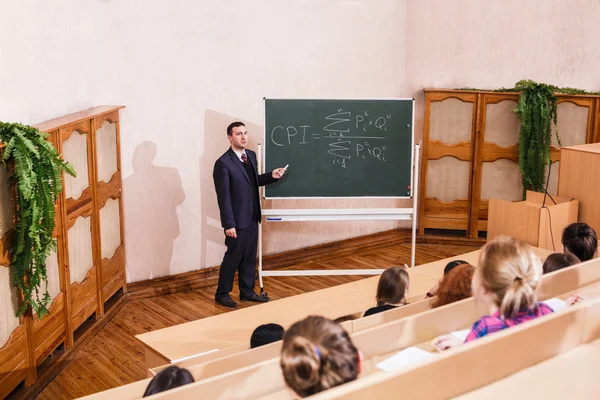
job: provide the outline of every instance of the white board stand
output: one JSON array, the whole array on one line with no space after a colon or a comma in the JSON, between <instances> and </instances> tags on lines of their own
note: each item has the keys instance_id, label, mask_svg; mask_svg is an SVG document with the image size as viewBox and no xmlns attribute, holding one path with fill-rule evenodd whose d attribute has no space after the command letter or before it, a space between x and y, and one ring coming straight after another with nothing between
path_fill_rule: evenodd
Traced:
<instances>
[{"instance_id":1,"label":"white board stand","mask_svg":"<svg viewBox=\"0 0 600 400\"><path fill-rule=\"evenodd\" d=\"M347 209L263 209L262 214L265 218L265 222L298 222L321 221L393 221L408 220L412 221L411 261L410 268L415 266L416 235L419 185L420 144L414 145L413 180L412 196L413 202L412 208ZM263 276L314 276L337 275L377 275L382 273L384 269L309 270L263 271L263 250L262 235L263 225L262 222L259 226L258 249L258 272L261 294L264 293ZM262 157L261 150L259 145L258 157ZM262 168L261 160L258 160L259 168Z\"/></svg>"}]
</instances>

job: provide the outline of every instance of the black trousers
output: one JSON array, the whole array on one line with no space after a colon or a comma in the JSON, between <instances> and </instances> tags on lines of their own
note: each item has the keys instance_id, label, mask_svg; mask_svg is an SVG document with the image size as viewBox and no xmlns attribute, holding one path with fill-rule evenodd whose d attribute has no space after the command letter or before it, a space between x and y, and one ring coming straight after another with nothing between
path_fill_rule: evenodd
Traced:
<instances>
[{"instance_id":1,"label":"black trousers","mask_svg":"<svg viewBox=\"0 0 600 400\"><path fill-rule=\"evenodd\" d=\"M258 237L258 222L253 221L250 226L244 229L236 229L237 238L226 237L225 242L227 249L220 267L218 285L215 298L221 298L227 296L232 291L236 269L238 272L238 283L241 296L249 296L254 294L256 266L256 260Z\"/></svg>"}]
</instances>

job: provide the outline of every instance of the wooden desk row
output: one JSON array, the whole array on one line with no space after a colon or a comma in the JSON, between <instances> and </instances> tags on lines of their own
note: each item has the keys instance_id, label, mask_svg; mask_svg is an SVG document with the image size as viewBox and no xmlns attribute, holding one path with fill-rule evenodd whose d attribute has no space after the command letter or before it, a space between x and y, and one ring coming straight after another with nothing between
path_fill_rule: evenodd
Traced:
<instances>
[{"instance_id":1,"label":"wooden desk row","mask_svg":"<svg viewBox=\"0 0 600 400\"><path fill-rule=\"evenodd\" d=\"M557 396L557 391L546 386L549 378L542 375L544 368L534 365L580 346L600 339L600 298L568 309L488 336L408 368L389 373L374 374L365 378L332 389L312 397L316 399L338 399L391 398L400 393L406 398L446 399L474 391L480 392L471 394L471 398L488 398L486 394L495 394L504 398L532 398L525 395L525 391L532 391L526 387L532 383L516 386L523 378L509 376L531 366L531 369L527 375L534 380L533 384L538 388L533 398L568 398ZM564 394L571 391L572 384L569 373L561 377L555 376L554 386ZM595 392L597 398L598 383L591 380L582 381L580 392ZM508 378L501 384L508 391L496 393L494 383L504 378ZM292 398L279 395L277 398ZM554 360L553 365L561 360Z\"/></svg>"},{"instance_id":2,"label":"wooden desk row","mask_svg":"<svg viewBox=\"0 0 600 400\"><path fill-rule=\"evenodd\" d=\"M483 314L473 299L467 299L463 301L432 310L422 311L421 307L426 308L428 300L401 308L346 323L346 329L350 331L354 342L363 353L366 361L359 382L374 378L370 376L389 375L376 369L375 364L406 347L415 346L428 346L431 340L437 336L453 331L467 328ZM278 358L281 342L196 365L187 366L196 380L194 384L158 395L167 398L194 398L202 394L203 398L228 399L258 398L262 396L277 396L273 398L294 398L294 394L287 389L281 375ZM540 299L555 297L565 297L574 291L593 297L600 295L600 260L594 260L543 277L538 291ZM118 398L123 399L134 399L139 397L149 382L149 379L87 397L89 399ZM410 307L416 314L410 315Z\"/></svg>"},{"instance_id":3,"label":"wooden desk row","mask_svg":"<svg viewBox=\"0 0 600 400\"><path fill-rule=\"evenodd\" d=\"M204 352L207 358L199 358L205 360L217 358L223 350L228 351L233 347L248 344L252 332L258 325L266 323L278 323L286 328L295 322L309 315L321 315L333 319L344 315L362 312L375 305L375 296L379 276L321 290L315 291L187 323L162 329L136 336L144 345L146 356L146 368L152 368L164 365L173 361L195 356L202 357ZM422 299L424 295L437 281L443 274L443 269L450 260L462 259L476 266L478 261L480 250L464 254L415 267L410 269L409 301L413 302ZM551 252L542 249L536 249L537 254L544 260Z\"/></svg>"}]
</instances>

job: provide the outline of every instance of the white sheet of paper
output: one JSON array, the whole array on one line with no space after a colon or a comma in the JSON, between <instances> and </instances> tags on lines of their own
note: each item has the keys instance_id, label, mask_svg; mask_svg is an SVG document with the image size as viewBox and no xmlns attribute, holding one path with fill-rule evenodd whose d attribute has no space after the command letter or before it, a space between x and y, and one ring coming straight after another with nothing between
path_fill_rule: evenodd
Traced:
<instances>
[{"instance_id":1,"label":"white sheet of paper","mask_svg":"<svg viewBox=\"0 0 600 400\"><path fill-rule=\"evenodd\" d=\"M469 329L465 330L455 331L451 334L457 337L463 341L465 341L467 337L471 330Z\"/></svg>"},{"instance_id":2,"label":"white sheet of paper","mask_svg":"<svg viewBox=\"0 0 600 400\"><path fill-rule=\"evenodd\" d=\"M565 301L562 300L557 298L553 298L543 301L543 304L544 303L550 307L554 312L558 312L563 310L567 308L568 306Z\"/></svg>"},{"instance_id":3,"label":"white sheet of paper","mask_svg":"<svg viewBox=\"0 0 600 400\"><path fill-rule=\"evenodd\" d=\"M401 351L376 365L380 369L386 371L392 371L396 370L400 368L406 367L418 362L429 358L435 356L431 353L423 350L416 347L410 347Z\"/></svg>"}]
</instances>

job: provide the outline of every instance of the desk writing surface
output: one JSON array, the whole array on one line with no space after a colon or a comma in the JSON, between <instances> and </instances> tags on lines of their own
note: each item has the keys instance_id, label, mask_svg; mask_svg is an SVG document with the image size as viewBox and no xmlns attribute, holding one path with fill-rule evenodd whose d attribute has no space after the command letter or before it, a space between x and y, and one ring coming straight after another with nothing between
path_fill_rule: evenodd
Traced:
<instances>
[{"instance_id":1,"label":"desk writing surface","mask_svg":"<svg viewBox=\"0 0 600 400\"><path fill-rule=\"evenodd\" d=\"M350 283L298 295L178 325L135 336L142 343L170 360L178 359L212 350L216 348L220 349L248 342L252 331L260 324L274 322L286 327L308 315L315 314L331 318L363 311L373 306L379 275ZM409 269L410 280L409 297L427 292L443 274L443 269L449 261L461 259L476 265L481 250L479 250L425 264ZM551 252L541 249L534 249L543 260Z\"/></svg>"},{"instance_id":2,"label":"desk writing surface","mask_svg":"<svg viewBox=\"0 0 600 400\"><path fill-rule=\"evenodd\" d=\"M600 381L597 374L600 357L600 338L592 342L582 345L511 375L507 377L456 398L463 400L480 399L530 399L534 398L553 399L587 399L598 398L600 391Z\"/></svg>"},{"instance_id":3,"label":"desk writing surface","mask_svg":"<svg viewBox=\"0 0 600 400\"><path fill-rule=\"evenodd\" d=\"M260 324L271 322L278 323L286 327L307 315L316 314L331 318L363 311L375 305L375 296L379 275L370 278L286 298L174 326L136 336L142 343L171 360L189 356L225 346L229 346L249 341L250 333ZM477 259L479 251L475 251L463 255L452 257L409 269L410 279L409 296L427 292L441 276L447 262L458 258L473 262Z\"/></svg>"}]
</instances>

